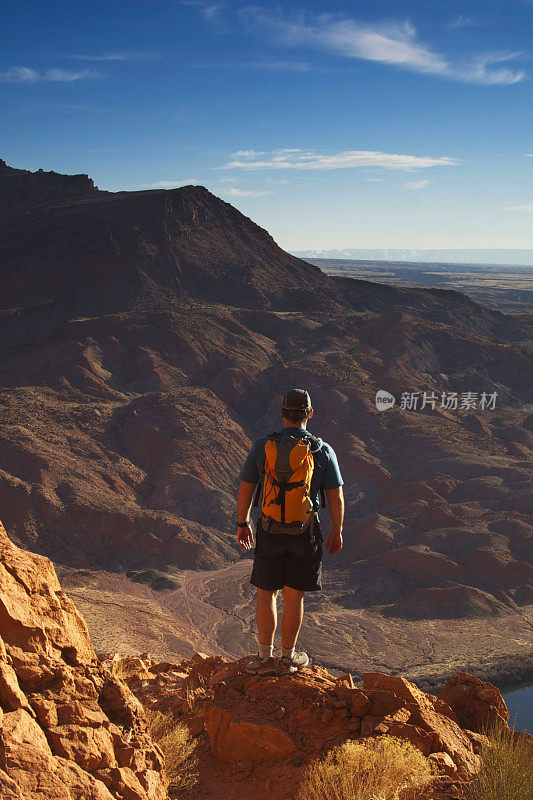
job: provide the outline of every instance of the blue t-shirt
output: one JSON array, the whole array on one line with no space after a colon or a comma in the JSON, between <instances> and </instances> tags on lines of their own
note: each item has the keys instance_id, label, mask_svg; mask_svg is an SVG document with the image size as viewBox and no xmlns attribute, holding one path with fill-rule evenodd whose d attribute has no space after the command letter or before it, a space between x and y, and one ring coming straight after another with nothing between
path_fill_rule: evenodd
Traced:
<instances>
[{"instance_id":1,"label":"blue t-shirt","mask_svg":"<svg viewBox=\"0 0 533 800\"><path fill-rule=\"evenodd\" d=\"M335 489L343 485L343 481L335 452L329 444L323 442L322 446L318 452L314 454L315 464L311 481L311 487L310 491L316 510L319 506L318 497L321 486L325 490ZM246 459L240 474L240 479L248 483L256 483L263 480L265 459L265 446L268 436L263 436L254 443ZM306 429L291 426L283 429L280 433L301 437L308 433Z\"/></svg>"}]
</instances>

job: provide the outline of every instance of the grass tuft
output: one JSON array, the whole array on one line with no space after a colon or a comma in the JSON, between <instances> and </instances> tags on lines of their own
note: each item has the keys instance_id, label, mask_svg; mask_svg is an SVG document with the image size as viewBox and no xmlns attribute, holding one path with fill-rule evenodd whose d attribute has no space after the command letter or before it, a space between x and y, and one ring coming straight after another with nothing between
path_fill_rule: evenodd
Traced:
<instances>
[{"instance_id":1,"label":"grass tuft","mask_svg":"<svg viewBox=\"0 0 533 800\"><path fill-rule=\"evenodd\" d=\"M195 752L197 744L192 738L186 725L177 722L171 713L148 709L146 713L148 724L152 737L162 750L164 756L167 775L171 790L189 790L196 786L198 779L198 760Z\"/></svg>"},{"instance_id":2,"label":"grass tuft","mask_svg":"<svg viewBox=\"0 0 533 800\"><path fill-rule=\"evenodd\" d=\"M115 657L112 660L108 668L111 675L121 680L125 680L132 675L133 675L138 671L138 667L130 664L126 658Z\"/></svg>"},{"instance_id":3,"label":"grass tuft","mask_svg":"<svg viewBox=\"0 0 533 800\"><path fill-rule=\"evenodd\" d=\"M480 754L481 764L480 770L473 780L469 788L469 799L474 800L533 800L533 747L526 737L514 736L515 724L510 732L502 723L485 723L481 731L488 739L483 742Z\"/></svg>"},{"instance_id":4,"label":"grass tuft","mask_svg":"<svg viewBox=\"0 0 533 800\"><path fill-rule=\"evenodd\" d=\"M422 789L428 784L432 777L431 765L418 749L409 743L390 736L381 736L375 739L368 739L360 741L350 740L328 752L323 760L312 762L307 771L298 793L297 800L415 800Z\"/></svg>"}]
</instances>

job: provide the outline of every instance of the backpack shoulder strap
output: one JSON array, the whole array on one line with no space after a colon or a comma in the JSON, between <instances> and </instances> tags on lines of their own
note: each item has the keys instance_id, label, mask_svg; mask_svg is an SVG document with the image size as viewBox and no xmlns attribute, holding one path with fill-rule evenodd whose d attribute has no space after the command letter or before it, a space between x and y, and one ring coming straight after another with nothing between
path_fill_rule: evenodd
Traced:
<instances>
[{"instance_id":1,"label":"backpack shoulder strap","mask_svg":"<svg viewBox=\"0 0 533 800\"><path fill-rule=\"evenodd\" d=\"M307 433L305 437L301 437L306 439L313 445L310 449L311 453L316 453L322 448L323 444L323 440L319 437L314 436L313 434Z\"/></svg>"},{"instance_id":2,"label":"backpack shoulder strap","mask_svg":"<svg viewBox=\"0 0 533 800\"><path fill-rule=\"evenodd\" d=\"M313 458L315 461L315 455L322 449L323 443L322 439L311 434L307 434L310 440L310 442L315 446L309 450L313 454ZM322 508L326 509L326 500L324 487L321 485L319 488L320 501Z\"/></svg>"},{"instance_id":3,"label":"backpack shoulder strap","mask_svg":"<svg viewBox=\"0 0 533 800\"><path fill-rule=\"evenodd\" d=\"M261 478L258 482L255 492L253 500L253 508L258 506L262 488ZM279 439L282 434L278 432L272 432L266 436L265 441ZM264 468L263 473L264 475Z\"/></svg>"}]
</instances>

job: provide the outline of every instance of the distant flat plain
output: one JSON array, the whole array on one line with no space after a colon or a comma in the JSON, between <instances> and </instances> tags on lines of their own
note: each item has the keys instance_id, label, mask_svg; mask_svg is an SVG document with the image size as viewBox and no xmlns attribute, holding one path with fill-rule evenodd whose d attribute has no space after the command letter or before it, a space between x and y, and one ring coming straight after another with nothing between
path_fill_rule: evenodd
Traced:
<instances>
[{"instance_id":1,"label":"distant flat plain","mask_svg":"<svg viewBox=\"0 0 533 800\"><path fill-rule=\"evenodd\" d=\"M307 261L319 267L327 274L361 279L400 286L437 288L460 291L485 306L509 314L525 314L533 312L533 266L445 263L422 263L390 261L365 261L338 259L318 259L308 258Z\"/></svg>"}]
</instances>

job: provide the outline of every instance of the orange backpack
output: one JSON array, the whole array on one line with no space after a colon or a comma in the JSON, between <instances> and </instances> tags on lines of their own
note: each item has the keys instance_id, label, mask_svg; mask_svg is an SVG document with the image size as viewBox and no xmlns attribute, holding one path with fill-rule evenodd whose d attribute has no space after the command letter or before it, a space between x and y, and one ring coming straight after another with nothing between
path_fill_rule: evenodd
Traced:
<instances>
[{"instance_id":1,"label":"orange backpack","mask_svg":"<svg viewBox=\"0 0 533 800\"><path fill-rule=\"evenodd\" d=\"M314 503L310 491L314 465L314 453L318 452L322 446L322 440L310 434L301 437L280 433L273 433L268 436L265 446L265 462L261 512L263 529L271 533L300 534L313 525L315 513ZM255 502L257 506L260 489L259 484Z\"/></svg>"}]
</instances>

